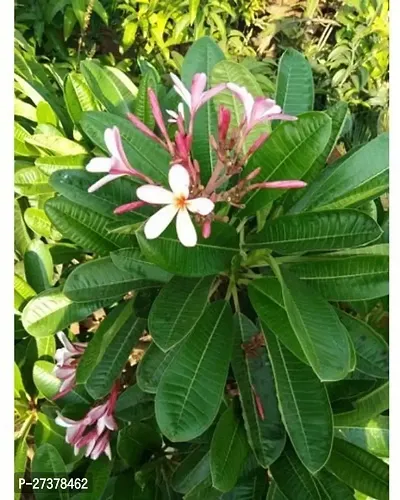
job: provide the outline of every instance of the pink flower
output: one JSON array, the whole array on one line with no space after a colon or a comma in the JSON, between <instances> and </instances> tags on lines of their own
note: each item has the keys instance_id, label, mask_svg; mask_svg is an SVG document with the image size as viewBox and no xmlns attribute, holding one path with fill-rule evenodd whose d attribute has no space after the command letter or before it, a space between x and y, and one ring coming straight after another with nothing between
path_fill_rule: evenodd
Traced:
<instances>
[{"instance_id":1,"label":"pink flower","mask_svg":"<svg viewBox=\"0 0 400 500\"><path fill-rule=\"evenodd\" d=\"M257 124L267 120L273 120L277 119L284 120L296 120L296 117L282 113L281 107L273 100L262 97L258 97L254 99L252 95L248 92L246 88L233 83L228 83L227 88L233 92L237 98L241 100L244 106L246 125L246 134Z\"/></svg>"},{"instance_id":2,"label":"pink flower","mask_svg":"<svg viewBox=\"0 0 400 500\"><path fill-rule=\"evenodd\" d=\"M183 102L179 103L177 108L177 112L170 110L167 109L166 112L170 117L168 120L169 123L177 123L180 118L184 121L184 111Z\"/></svg>"},{"instance_id":3,"label":"pink flower","mask_svg":"<svg viewBox=\"0 0 400 500\"><path fill-rule=\"evenodd\" d=\"M117 127L105 129L104 136L104 140L107 148L111 155L111 158L93 158L86 167L87 172L98 173L103 172L108 174L102 178L91 186L89 187L88 192L93 192L108 183L116 179L125 175L130 175L138 177L147 182L153 182L147 177L131 167L125 154L123 147L119 130Z\"/></svg>"},{"instance_id":4,"label":"pink flower","mask_svg":"<svg viewBox=\"0 0 400 500\"><path fill-rule=\"evenodd\" d=\"M196 73L193 78L190 92L180 79L175 74L169 73L174 84L174 88L177 93L189 107L191 116L194 116L198 109L209 100L226 88L226 84L220 84L206 91L205 91L207 79L206 73Z\"/></svg>"},{"instance_id":5,"label":"pink flower","mask_svg":"<svg viewBox=\"0 0 400 500\"><path fill-rule=\"evenodd\" d=\"M95 460L103 453L111 460L111 452L110 443L111 431L117 430L117 424L113 416L118 392L118 382L114 385L108 400L103 404L93 407L86 415L83 419L76 421L66 417L58 413L55 422L66 429L66 434L65 439L67 443L73 445L76 456L81 448L86 447L86 451L85 455Z\"/></svg>"},{"instance_id":6,"label":"pink flower","mask_svg":"<svg viewBox=\"0 0 400 500\"><path fill-rule=\"evenodd\" d=\"M71 343L63 332L61 331L56 334L64 347L57 349L55 355L56 365L53 371L56 377L62 381L58 394L52 399L57 399L63 396L72 390L75 385L76 375L76 370L79 359L85 351L87 344L85 343Z\"/></svg>"},{"instance_id":7,"label":"pink flower","mask_svg":"<svg viewBox=\"0 0 400 500\"><path fill-rule=\"evenodd\" d=\"M147 239L154 239L161 235L174 218L177 215L176 224L177 236L182 244L187 247L192 247L196 245L197 241L197 234L194 226L189 214L189 211L196 214L207 215L214 209L214 203L209 199L204 197L192 199L189 199L189 190L190 180L188 171L182 165L176 164L171 167L169 173L169 183L171 191L159 186L151 185L144 185L139 187L136 192L138 198L147 203L161 205L166 205L149 218L144 227L144 232Z\"/></svg>"},{"instance_id":8,"label":"pink flower","mask_svg":"<svg viewBox=\"0 0 400 500\"><path fill-rule=\"evenodd\" d=\"M220 106L218 112L218 137L220 142L223 143L225 142L227 135L231 119L231 115L230 111L226 108L222 106Z\"/></svg>"}]
</instances>

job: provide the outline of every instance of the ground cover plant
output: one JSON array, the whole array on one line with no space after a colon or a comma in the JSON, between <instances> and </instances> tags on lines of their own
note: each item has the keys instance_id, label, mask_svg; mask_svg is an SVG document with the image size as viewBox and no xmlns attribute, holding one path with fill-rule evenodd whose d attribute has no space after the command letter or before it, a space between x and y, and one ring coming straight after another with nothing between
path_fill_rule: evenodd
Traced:
<instances>
[{"instance_id":1,"label":"ground cover plant","mask_svg":"<svg viewBox=\"0 0 400 500\"><path fill-rule=\"evenodd\" d=\"M83 478L90 487L84 498L180 499L388 499L388 216L381 199L388 191L388 133L383 133L334 160L331 154L342 140L349 109L343 101L323 111L314 111L315 89L310 65L301 53L290 48L280 58L274 95L267 96L247 65L228 60L213 39L203 36L186 53L180 74L161 75L149 65L135 84L120 71L87 59L64 79L56 72L40 71L28 52L16 75L16 98L21 111L16 122L15 227L15 352L16 472L28 478L47 474L66 479L54 492L35 492L36 498L80 498Z\"/></svg>"}]
</instances>

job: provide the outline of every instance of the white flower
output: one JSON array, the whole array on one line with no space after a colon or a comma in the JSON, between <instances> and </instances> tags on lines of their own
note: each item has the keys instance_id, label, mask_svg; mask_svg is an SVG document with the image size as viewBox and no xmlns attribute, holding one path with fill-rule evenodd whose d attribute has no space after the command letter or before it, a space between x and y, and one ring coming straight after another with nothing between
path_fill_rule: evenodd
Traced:
<instances>
[{"instance_id":1,"label":"white flower","mask_svg":"<svg viewBox=\"0 0 400 500\"><path fill-rule=\"evenodd\" d=\"M176 225L177 235L181 243L187 247L192 247L196 245L197 241L197 234L194 226L188 211L202 215L208 215L214 208L214 203L209 199L204 197L192 199L188 199L190 180L188 172L182 165L176 164L171 167L169 173L169 183L171 191L159 186L151 185L144 185L139 187L136 192L138 198L143 201L152 204L166 205L149 218L144 227L144 232L147 239L155 239L164 231L177 214Z\"/></svg>"}]
</instances>

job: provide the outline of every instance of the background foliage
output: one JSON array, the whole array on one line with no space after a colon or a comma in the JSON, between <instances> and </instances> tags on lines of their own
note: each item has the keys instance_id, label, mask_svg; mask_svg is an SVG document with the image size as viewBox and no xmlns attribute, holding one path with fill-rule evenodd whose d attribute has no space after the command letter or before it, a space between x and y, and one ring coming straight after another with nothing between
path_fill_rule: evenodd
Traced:
<instances>
[{"instance_id":1,"label":"background foliage","mask_svg":"<svg viewBox=\"0 0 400 500\"><path fill-rule=\"evenodd\" d=\"M126 491L132 491L132 498L221 498L256 498L283 499L296 490L296 499L386 498L387 478L383 460L388 458L388 408L386 355L388 336L388 297L384 288L389 226L387 203L387 166L382 158L388 111L388 3L384 1L349 0L344 2L168 1L55 0L50 2L30 0L16 4L15 65L15 359L16 472L43 468L43 463L61 463L72 477L87 475L96 479L92 498L126 498ZM374 240L375 225L366 230L374 244L345 257L333 255L328 264L290 263L290 254L299 250L273 243L279 233L280 209L276 204L257 216L260 232L248 246L257 254L266 242L288 262L286 305L301 300L301 285L290 273L305 280L317 278L318 291L342 310L340 318L352 336L357 353L357 371L342 380L321 384L315 374L318 360L309 361L313 369L299 360L302 350L292 339L278 341L272 333L263 361L268 367L268 386L262 387L257 359L233 357L230 365L236 380L241 379L241 405L247 409L242 425L236 405L223 407L213 426L193 439L189 431L172 455L167 445L161 448L155 416L167 439L175 440L167 418L173 410L164 399L153 400L163 371L173 360L173 338L166 347L167 355L160 349L166 333L161 331L158 344L132 333L132 350L116 364L121 367L129 356L125 370L127 391L119 399L117 413L122 428L113 449L117 459L112 465L104 458L94 463L76 456L64 440L63 430L54 424L55 406L52 400L60 384L52 373L56 330L67 329L83 341L104 334L117 297L125 311L154 325L156 307L164 311L158 288L141 289L131 301L128 293L138 285L133 279L123 286L110 287L108 276L135 271L138 255L126 251L134 246L132 231L143 219L134 213L116 217L111 210L131 200L132 182L123 180L116 187L104 188L100 196L86 194L93 177L82 170L92 155L101 154L104 126L122 123L127 111L132 111L153 128L145 91L148 86L155 88L163 107L175 109L178 101L171 91L166 71L180 71L188 46L203 35L212 35L231 62L239 62L254 86L268 96L291 95L295 114L314 109L328 109L337 133L326 153L329 164L344 154L342 172L357 167L365 175L338 195L336 191L322 200L316 188L300 199L286 195L280 200L284 212L310 214L316 208L330 210L354 207L382 229ZM278 288L264 278L250 285L250 299L266 330L272 331L284 320ZM317 418L328 420L334 412L334 446L327 465L312 477L330 450L306 451L322 441L303 417L311 406L302 393L302 384L309 384L311 397L325 401ZM229 327L239 334L232 346L234 354L258 332L252 317L236 315L231 326L228 319L218 328L217 316L227 313L215 302L209 314L210 327L215 326L215 351L222 352L227 346L220 342ZM78 389L57 403L67 416L107 393L107 380L100 380L88 365ZM264 408L277 428L270 443L271 430L261 422L252 398L252 385L267 398L275 382L284 428L275 402ZM171 277L169 268L156 277L175 292L198 285L199 277ZM89 292L72 278L77 264L99 266ZM293 91L286 68L312 74L315 89L305 86L297 96ZM373 284L349 275L344 261L377 274ZM340 266L344 276L332 295L328 283L333 266ZM271 461L271 448L279 457L269 469L273 481L265 492L265 471L260 466ZM373 158L382 171L366 171L366 159ZM203 333L200 327L190 331L183 325L183 331L201 341ZM211 77L218 83L227 68L220 66ZM262 305L268 303L275 316L263 317ZM267 217L278 224L277 232L264 226ZM313 72L295 51L287 48L303 51ZM203 375L213 372L215 365L209 360ZM100 363L107 367L116 362L104 356ZM232 451L222 446L235 435ZM333 245L314 249L320 252L336 249ZM138 436L147 436L134 447L123 443L138 442ZM314 333L326 325L308 325ZM348 290L359 290L359 295L345 296ZM255 454L246 463L249 445ZM209 291L211 280L199 284ZM297 474L303 481L287 482ZM286 428L296 451L289 445ZM293 398L279 399L292 391ZM297 417L291 409L301 407Z\"/></svg>"}]
</instances>

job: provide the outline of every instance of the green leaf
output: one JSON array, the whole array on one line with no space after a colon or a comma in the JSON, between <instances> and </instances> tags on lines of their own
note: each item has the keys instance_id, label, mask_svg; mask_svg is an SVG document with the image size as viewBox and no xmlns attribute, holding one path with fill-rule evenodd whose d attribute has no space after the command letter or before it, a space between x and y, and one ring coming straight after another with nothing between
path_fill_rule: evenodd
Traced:
<instances>
[{"instance_id":1,"label":"green leaf","mask_svg":"<svg viewBox=\"0 0 400 500\"><path fill-rule=\"evenodd\" d=\"M200 4L200 0L189 0L189 20L190 24L193 24L196 18L199 8Z\"/></svg>"},{"instance_id":2,"label":"green leaf","mask_svg":"<svg viewBox=\"0 0 400 500\"><path fill-rule=\"evenodd\" d=\"M25 270L27 281L37 293L39 293L51 287L53 276L53 264L51 254L47 245L40 240L33 240L24 255Z\"/></svg>"},{"instance_id":3,"label":"green leaf","mask_svg":"<svg viewBox=\"0 0 400 500\"><path fill-rule=\"evenodd\" d=\"M260 334L259 329L243 314L237 313L234 318L234 343L232 361L232 367L238 387L244 422L245 427L250 445L259 464L265 468L276 460L284 448L286 437L278 407L272 370L265 347L261 346L253 355L246 355L242 347L249 343L251 344L254 337Z\"/></svg>"},{"instance_id":4,"label":"green leaf","mask_svg":"<svg viewBox=\"0 0 400 500\"><path fill-rule=\"evenodd\" d=\"M316 483L318 487L321 494L322 498L326 498L326 500L354 500L354 491L341 481L335 476L329 473L326 469L322 469L316 476Z\"/></svg>"},{"instance_id":5,"label":"green leaf","mask_svg":"<svg viewBox=\"0 0 400 500\"><path fill-rule=\"evenodd\" d=\"M148 261L142 256L140 250L136 248L126 248L112 252L111 252L110 256L114 265L123 271L129 273L138 278L163 282L167 282L171 279L172 275Z\"/></svg>"},{"instance_id":6,"label":"green leaf","mask_svg":"<svg viewBox=\"0 0 400 500\"><path fill-rule=\"evenodd\" d=\"M165 371L171 362L177 351L177 349L172 349L165 353L160 349L157 346L154 342L152 342L140 362L137 373L137 382L140 388L145 392L155 394L157 391L158 386Z\"/></svg>"},{"instance_id":7,"label":"green leaf","mask_svg":"<svg viewBox=\"0 0 400 500\"><path fill-rule=\"evenodd\" d=\"M21 256L25 253L28 248L31 241L29 234L25 225L23 217L26 214L21 211L21 206L17 199L14 199L14 247L16 251L18 251Z\"/></svg>"},{"instance_id":8,"label":"green leaf","mask_svg":"<svg viewBox=\"0 0 400 500\"><path fill-rule=\"evenodd\" d=\"M389 497L389 468L387 464L366 451L352 444L340 439L335 438L332 453L329 461L327 465L327 469L336 476L351 487L368 495L378 500L387 500Z\"/></svg>"},{"instance_id":9,"label":"green leaf","mask_svg":"<svg viewBox=\"0 0 400 500\"><path fill-rule=\"evenodd\" d=\"M332 119L331 135L323 151L310 167L306 174L301 179L309 184L305 189L288 191L283 202L285 207L292 207L287 211L290 214L299 212L292 208L295 202L307 194L310 185L319 174L326 163L340 136L345 123L348 112L348 105L344 102L338 102L324 112Z\"/></svg>"},{"instance_id":10,"label":"green leaf","mask_svg":"<svg viewBox=\"0 0 400 500\"><path fill-rule=\"evenodd\" d=\"M212 483L215 488L223 492L227 492L235 486L248 453L249 449L246 438L246 433L243 424L240 419L236 416L232 404L220 417L213 435L210 451L210 459Z\"/></svg>"},{"instance_id":11,"label":"green leaf","mask_svg":"<svg viewBox=\"0 0 400 500\"><path fill-rule=\"evenodd\" d=\"M19 310L21 308L33 297L36 295L35 290L22 278L16 274L14 274L14 307Z\"/></svg>"},{"instance_id":12,"label":"green leaf","mask_svg":"<svg viewBox=\"0 0 400 500\"><path fill-rule=\"evenodd\" d=\"M264 327L264 333L272 365L279 403L284 424L298 457L309 471L314 473L321 469L329 458L333 437L333 417L326 389L316 376L310 367L300 361L280 343L273 333L268 334Z\"/></svg>"},{"instance_id":13,"label":"green leaf","mask_svg":"<svg viewBox=\"0 0 400 500\"><path fill-rule=\"evenodd\" d=\"M109 112L124 116L131 111L124 98L124 96L109 74L101 65L94 61L87 60L80 62L80 68L83 75L86 80L88 86L94 95Z\"/></svg>"},{"instance_id":14,"label":"green leaf","mask_svg":"<svg viewBox=\"0 0 400 500\"><path fill-rule=\"evenodd\" d=\"M65 283L63 291L66 296L72 300L78 302L85 302L89 301L95 297L102 297L102 300L111 301L111 299L117 299L121 298L130 291L155 286L157 282L141 279L136 276L121 270L113 264L111 257L104 257L77 266L68 277Z\"/></svg>"},{"instance_id":15,"label":"green leaf","mask_svg":"<svg viewBox=\"0 0 400 500\"><path fill-rule=\"evenodd\" d=\"M35 165L39 168L40 171L49 176L55 172L59 170L74 169L83 169L88 161L88 155L69 155L67 156L64 155L60 156L49 156L37 158L35 161Z\"/></svg>"},{"instance_id":16,"label":"green leaf","mask_svg":"<svg viewBox=\"0 0 400 500\"><path fill-rule=\"evenodd\" d=\"M133 109L133 104L138 93L138 89L131 79L126 73L114 66L104 66L105 71L106 71L123 97L129 109Z\"/></svg>"},{"instance_id":17,"label":"green leaf","mask_svg":"<svg viewBox=\"0 0 400 500\"><path fill-rule=\"evenodd\" d=\"M34 337L46 337L53 334L67 327L72 323L86 318L93 312L105 305L107 301L102 299L96 301L76 303L72 301L62 293L60 288L53 288L44 292L33 298L23 310L22 319L22 323L26 331Z\"/></svg>"},{"instance_id":18,"label":"green leaf","mask_svg":"<svg viewBox=\"0 0 400 500\"><path fill-rule=\"evenodd\" d=\"M32 463L32 480L36 477L39 478L39 483L41 477L60 478L68 478L66 466L57 448L49 443L45 443L37 448ZM35 497L39 500L66 500L70 498L68 490L62 489L60 485L57 489L44 489L36 490Z\"/></svg>"},{"instance_id":19,"label":"green leaf","mask_svg":"<svg viewBox=\"0 0 400 500\"><path fill-rule=\"evenodd\" d=\"M281 253L286 254L315 251L333 250L361 246L376 240L381 236L382 231L377 223L369 216L357 210L345 209L314 213L304 213L296 215L287 215L267 222L262 231L250 236L246 246L251 249L258 248L268 248Z\"/></svg>"},{"instance_id":20,"label":"green leaf","mask_svg":"<svg viewBox=\"0 0 400 500\"><path fill-rule=\"evenodd\" d=\"M341 310L337 310L338 314L341 321L345 326L349 333L356 350L357 362L357 369L373 377L380 378L388 378L389 372L389 351L388 346L383 337L373 330L367 323L356 318L348 314Z\"/></svg>"},{"instance_id":21,"label":"green leaf","mask_svg":"<svg viewBox=\"0 0 400 500\"><path fill-rule=\"evenodd\" d=\"M350 442L359 447L375 455L386 458L389 457L389 417L379 416L363 424L359 424L337 427L335 429L335 436Z\"/></svg>"},{"instance_id":22,"label":"green leaf","mask_svg":"<svg viewBox=\"0 0 400 500\"><path fill-rule=\"evenodd\" d=\"M44 174L35 166L30 166L21 169L16 172L14 176L14 189L18 194L28 196L32 196L49 193L53 193L54 189L49 185L48 181L48 177Z\"/></svg>"},{"instance_id":23,"label":"green leaf","mask_svg":"<svg viewBox=\"0 0 400 500\"><path fill-rule=\"evenodd\" d=\"M209 475L205 480L198 484L193 488L184 496L184 500L205 500L203 499L212 500L218 500L222 497L222 493L214 488L213 488L212 484L211 475Z\"/></svg>"},{"instance_id":24,"label":"green leaf","mask_svg":"<svg viewBox=\"0 0 400 500\"><path fill-rule=\"evenodd\" d=\"M244 170L244 176L261 166L261 173L254 179L254 183L292 179L301 179L324 150L331 133L331 120L326 114L319 112L311 112L300 117L297 121L282 123L271 135L268 141L251 156ZM252 214L264 207L269 203L284 194L286 190L282 189L259 189L251 191L245 199L246 207L241 213Z\"/></svg>"},{"instance_id":25,"label":"green leaf","mask_svg":"<svg viewBox=\"0 0 400 500\"><path fill-rule=\"evenodd\" d=\"M86 477L90 486L90 491L80 492L73 496L73 500L98 500L104 496L102 496L105 490L110 477L113 463L105 456L100 456L96 461L92 461L85 474Z\"/></svg>"},{"instance_id":26,"label":"green leaf","mask_svg":"<svg viewBox=\"0 0 400 500\"><path fill-rule=\"evenodd\" d=\"M302 283L307 284L327 299L331 301L356 301L373 299L388 295L389 291L388 275L389 271L389 256L383 252L379 254L369 253L353 255L349 254L326 256L322 256L317 259L290 265L290 271L300 278Z\"/></svg>"},{"instance_id":27,"label":"green leaf","mask_svg":"<svg viewBox=\"0 0 400 500\"><path fill-rule=\"evenodd\" d=\"M154 451L161 447L162 442L161 437L155 430L155 429L146 424L140 423L134 423L122 429L118 434L117 450L120 457L129 465L134 468L138 466L146 450L150 450Z\"/></svg>"},{"instance_id":28,"label":"green leaf","mask_svg":"<svg viewBox=\"0 0 400 500\"><path fill-rule=\"evenodd\" d=\"M163 287L160 293L152 305L149 316L149 323L148 327L154 341L163 351L167 351L183 340L193 329L199 320L206 306L214 277L194 278L184 278L176 276L167 284Z\"/></svg>"},{"instance_id":29,"label":"green leaf","mask_svg":"<svg viewBox=\"0 0 400 500\"><path fill-rule=\"evenodd\" d=\"M216 155L210 144L209 139L210 135L214 135L217 130L217 116L212 102L208 101L196 114L194 125L192 150L194 158L198 161L201 166L202 181L206 182L213 171L216 160ZM208 79L207 88L210 89L210 81L213 68L217 63L225 58L223 53L216 43L210 37L204 37L199 39L190 47L185 56L182 67L182 80L186 87L190 89L194 75L197 73L205 73Z\"/></svg>"},{"instance_id":30,"label":"green leaf","mask_svg":"<svg viewBox=\"0 0 400 500\"><path fill-rule=\"evenodd\" d=\"M229 492L224 494L221 498L223 500L255 500L260 499L264 500L266 493L269 488L268 484L265 479L265 470L259 467L255 469L248 474L241 476L233 489Z\"/></svg>"},{"instance_id":31,"label":"green leaf","mask_svg":"<svg viewBox=\"0 0 400 500\"><path fill-rule=\"evenodd\" d=\"M233 257L238 254L238 247L239 245L238 236L234 228L227 224L214 222L211 236L207 240L199 236L197 245L191 248L187 248L182 245L177 238L175 228L169 227L160 237L155 240L147 240L141 231L136 233L137 238L141 249L143 253L150 261L164 269L179 276L198 277L214 275L227 269Z\"/></svg>"},{"instance_id":32,"label":"green leaf","mask_svg":"<svg viewBox=\"0 0 400 500\"><path fill-rule=\"evenodd\" d=\"M154 415L154 397L142 391L137 384L135 384L127 388L118 398L115 411L115 415L119 419L130 422L138 422Z\"/></svg>"},{"instance_id":33,"label":"green leaf","mask_svg":"<svg viewBox=\"0 0 400 500\"><path fill-rule=\"evenodd\" d=\"M75 142L64 137L55 135L36 134L31 137L26 138L26 142L32 145L48 151L57 155L78 155L87 154L86 148L76 142Z\"/></svg>"},{"instance_id":34,"label":"green leaf","mask_svg":"<svg viewBox=\"0 0 400 500\"><path fill-rule=\"evenodd\" d=\"M108 14L107 12L101 3L100 0L94 0L93 10L102 20L107 26L108 23Z\"/></svg>"},{"instance_id":35,"label":"green leaf","mask_svg":"<svg viewBox=\"0 0 400 500\"><path fill-rule=\"evenodd\" d=\"M108 128L115 126L119 128L125 153L132 167L150 177L155 181L166 183L169 169L170 154L158 144L138 130L126 119L109 113L95 112L85 112L81 121L81 125L85 133L91 140L95 144L103 150L107 151L104 140L104 131Z\"/></svg>"},{"instance_id":36,"label":"green leaf","mask_svg":"<svg viewBox=\"0 0 400 500\"><path fill-rule=\"evenodd\" d=\"M377 197L388 190L389 174L389 161L388 134L383 133L357 150L352 151L325 170L321 174L310 187L307 192L291 210L297 212L307 210L323 210L358 206L367 201Z\"/></svg>"},{"instance_id":37,"label":"green leaf","mask_svg":"<svg viewBox=\"0 0 400 500\"><path fill-rule=\"evenodd\" d=\"M54 265L70 263L74 259L83 259L85 251L81 249L72 244L62 243L57 243L59 244L49 245L51 254L52 256Z\"/></svg>"},{"instance_id":38,"label":"green leaf","mask_svg":"<svg viewBox=\"0 0 400 500\"><path fill-rule=\"evenodd\" d=\"M62 239L62 235L57 231L51 223L44 211L44 210L37 208L33 207L29 207L24 214L24 219L27 226L35 233L39 236L44 237L47 239L57 241Z\"/></svg>"},{"instance_id":39,"label":"green leaf","mask_svg":"<svg viewBox=\"0 0 400 500\"><path fill-rule=\"evenodd\" d=\"M367 394L360 397L352 404L356 409L346 412L334 414L334 423L335 427L340 427L348 425L359 424L365 423L371 419L376 417L389 408L389 382L386 382Z\"/></svg>"},{"instance_id":40,"label":"green leaf","mask_svg":"<svg viewBox=\"0 0 400 500\"><path fill-rule=\"evenodd\" d=\"M275 481L271 481L271 482L268 488L268 492L266 500L288 500L288 496L287 498L279 489Z\"/></svg>"},{"instance_id":41,"label":"green leaf","mask_svg":"<svg viewBox=\"0 0 400 500\"><path fill-rule=\"evenodd\" d=\"M35 147L25 142L31 135L27 130L22 127L22 125L15 121L14 124L14 154L16 157L21 156L28 156L28 157L32 156L34 157L39 155L39 150Z\"/></svg>"},{"instance_id":42,"label":"green leaf","mask_svg":"<svg viewBox=\"0 0 400 500\"><path fill-rule=\"evenodd\" d=\"M279 490L290 500L298 499L305 500L320 500L321 498L318 492L316 485L312 476L299 459L289 445L288 445L278 459L271 465L270 470L272 476Z\"/></svg>"},{"instance_id":43,"label":"green leaf","mask_svg":"<svg viewBox=\"0 0 400 500\"><path fill-rule=\"evenodd\" d=\"M284 113L296 116L302 113L313 110L314 102L314 90L313 77L311 67L306 58L300 53L292 48L290 48L285 51L280 60L278 70L276 91L275 102L280 105Z\"/></svg>"},{"instance_id":44,"label":"green leaf","mask_svg":"<svg viewBox=\"0 0 400 500\"><path fill-rule=\"evenodd\" d=\"M55 337L51 335L47 337L36 338L37 351L39 359L49 359L53 360L56 349Z\"/></svg>"},{"instance_id":45,"label":"green leaf","mask_svg":"<svg viewBox=\"0 0 400 500\"><path fill-rule=\"evenodd\" d=\"M134 113L144 124L152 130L154 129L155 121L152 112L148 95L148 88L152 88L155 92L157 84L155 77L152 72L147 72L141 79L136 100L135 101Z\"/></svg>"},{"instance_id":46,"label":"green leaf","mask_svg":"<svg viewBox=\"0 0 400 500\"><path fill-rule=\"evenodd\" d=\"M37 120L37 124L49 124L57 127L58 123L58 119L52 108L48 102L42 101L38 103L36 110Z\"/></svg>"},{"instance_id":47,"label":"green leaf","mask_svg":"<svg viewBox=\"0 0 400 500\"><path fill-rule=\"evenodd\" d=\"M93 398L98 399L109 393L115 380L121 373L134 347L137 343L145 328L145 321L134 317L132 310L132 303L130 302L114 309L101 324L95 335L85 351L80 361L77 371L77 383L84 383L88 392Z\"/></svg>"},{"instance_id":48,"label":"green leaf","mask_svg":"<svg viewBox=\"0 0 400 500\"><path fill-rule=\"evenodd\" d=\"M174 471L171 480L171 485L176 492L183 493L187 493L207 478L210 473L210 452L200 448L196 448L182 461Z\"/></svg>"},{"instance_id":49,"label":"green leaf","mask_svg":"<svg viewBox=\"0 0 400 500\"><path fill-rule=\"evenodd\" d=\"M208 305L198 323L182 344L176 356L166 370L158 387L156 398L156 418L161 430L166 437L174 442L191 440L200 435L210 426L217 414L222 398L232 350L232 318L228 303L222 301L218 301Z\"/></svg>"},{"instance_id":50,"label":"green leaf","mask_svg":"<svg viewBox=\"0 0 400 500\"><path fill-rule=\"evenodd\" d=\"M110 219L100 215L86 208L80 206L62 196L58 196L47 201L45 205L45 211L51 221L58 230L66 237L87 250L95 252L101 255L108 255L110 251L116 250L119 248L130 246L132 238L126 235L112 234L107 231L107 226Z\"/></svg>"},{"instance_id":51,"label":"green leaf","mask_svg":"<svg viewBox=\"0 0 400 500\"><path fill-rule=\"evenodd\" d=\"M29 431L31 427L32 422L32 418L25 421L26 429L22 436L16 441L14 447L15 451L14 462L14 472L16 475L16 479L25 476L26 467L28 458L28 452L29 448L27 443L26 436ZM20 500L22 494L17 492L14 495L14 500Z\"/></svg>"},{"instance_id":52,"label":"green leaf","mask_svg":"<svg viewBox=\"0 0 400 500\"><path fill-rule=\"evenodd\" d=\"M67 109L72 121L76 124L79 124L84 111L98 110L98 106L94 97L86 82L85 78L81 74L74 72L70 72L65 79L64 88L64 98Z\"/></svg>"}]
</instances>

